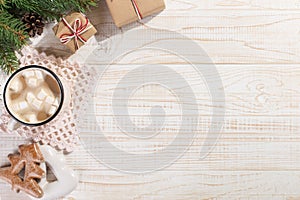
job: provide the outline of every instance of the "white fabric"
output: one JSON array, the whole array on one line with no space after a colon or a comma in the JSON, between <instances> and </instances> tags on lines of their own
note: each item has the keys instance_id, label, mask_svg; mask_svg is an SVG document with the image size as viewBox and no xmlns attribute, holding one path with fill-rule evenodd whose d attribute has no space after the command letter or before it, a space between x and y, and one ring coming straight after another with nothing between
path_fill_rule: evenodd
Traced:
<instances>
[{"instance_id":1,"label":"white fabric","mask_svg":"<svg viewBox=\"0 0 300 200\"><path fill-rule=\"evenodd\" d=\"M73 151L73 150L79 142L79 139L75 123L76 117L73 112L74 98L83 106L85 105L84 98L85 94L91 89L89 84L92 79L93 73L88 71L88 69L84 69L76 63L71 63L68 61L52 56L48 56L44 53L39 53L35 50L29 47L27 47L22 50L22 56L20 59L21 67L28 65L40 65L49 68L66 81L70 87L71 99L69 109L65 109L52 121L44 125L36 127L22 126L14 132L18 133L19 135L43 144L47 144L55 148L69 152ZM0 129L9 133L7 127L10 117L4 108L3 102L2 105L2 114L0 118ZM2 88L5 81L1 81ZM1 101L2 99L2 93L1 95Z\"/></svg>"}]
</instances>

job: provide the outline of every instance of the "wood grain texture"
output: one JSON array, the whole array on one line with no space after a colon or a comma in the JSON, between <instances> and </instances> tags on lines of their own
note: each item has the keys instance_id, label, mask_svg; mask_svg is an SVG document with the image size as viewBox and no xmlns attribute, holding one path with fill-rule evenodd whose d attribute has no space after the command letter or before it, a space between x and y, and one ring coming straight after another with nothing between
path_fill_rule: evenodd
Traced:
<instances>
[{"instance_id":1,"label":"wood grain texture","mask_svg":"<svg viewBox=\"0 0 300 200\"><path fill-rule=\"evenodd\" d=\"M168 0L167 3L168 10L187 10L204 9L202 10L217 9L221 10L230 9L236 9L240 10L244 9L265 10L290 10L299 9L299 1L297 0L290 0L286 1L282 0L274 0L276 1L268 0L216 0L206 1L196 0L192 1L186 0Z\"/></svg>"},{"instance_id":2,"label":"wood grain texture","mask_svg":"<svg viewBox=\"0 0 300 200\"><path fill-rule=\"evenodd\" d=\"M98 34L74 55L70 54L64 46L60 45L51 30L51 25L48 26L42 38L33 41L33 46L42 51L74 60L91 67L99 68L108 65L101 57L110 55L125 42L133 43L143 38L147 32L162 29L178 32L191 39L201 46L210 58L211 62L204 59L195 59L200 64L214 62L224 86L226 109L226 114L222 133L214 148L206 158L200 159L199 155L211 120L212 108L211 97L204 83L186 62L167 53L156 53L152 51L137 51L127 56L110 66L99 81L95 96L99 101L96 105L98 122L110 142L119 148L132 153L149 153L158 151L168 145L174 138L179 129L177 124L180 113L180 105L169 91L154 86L141 88L130 99L128 109L132 120L138 125L149 124L149 111L153 105L162 105L171 117L168 122L173 129L146 141L142 141L128 137L114 124L111 99L117 83L127 73L139 64L160 63L173 68L187 80L194 90L201 116L199 123L200 129L188 151L170 166L152 173L134 175L113 170L92 156L83 146L79 146L74 152L66 156L67 163L79 174L80 182L76 190L64 199L136 199L267 199L284 199L293 200L300 199L300 136L299 132L300 126L300 70L299 66L300 58L299 34L300 28L299 0L166 0L167 9L158 15L119 29L114 26L104 1L90 13L89 17L98 30ZM8 164L6 156L25 140L17 136L0 133L0 165ZM26 199L25 195L10 193L10 187L0 181L0 196L2 200L13 199ZM188 49L183 56L198 57L192 49ZM207 78L211 81L215 81L218 75L211 73ZM170 83L177 82L166 73L165 77ZM140 35L131 35L132 31L138 30L145 33ZM109 149L105 149L106 153L115 156ZM93 134L87 130L81 134ZM121 163L121 160L114 160L115 163Z\"/></svg>"},{"instance_id":3,"label":"wood grain texture","mask_svg":"<svg viewBox=\"0 0 300 200\"><path fill-rule=\"evenodd\" d=\"M154 30L164 29L177 32L193 40L205 50L214 63L223 64L254 64L258 63L275 64L282 64L299 63L299 33L300 29L299 25L299 12L295 10L243 9L228 9L212 10L206 9L184 10L182 5L172 9L168 9L164 11L157 16L147 18L141 22L134 23L121 29L116 28L104 2L95 10L89 14L92 22L96 27L98 32L95 38L89 41L88 45L84 47L75 55L71 56L67 48L60 45L58 40L50 29L44 36L40 43L36 45L38 49L49 53L53 52L57 55L74 58L80 61L87 59L86 54L90 54L91 50L98 49L108 53L113 52L120 40L125 40L131 43L144 38L141 33L138 38L130 37L131 31L135 29L139 29L148 33ZM137 62L139 57L134 57L126 63ZM193 56L193 49L187 50L186 54ZM280 6L282 2L275 1L271 4ZM177 1L168 1L166 5L173 4ZM163 62L175 62L169 59L164 59ZM94 60L98 64L100 60ZM200 60L199 63L207 61ZM87 62L94 62L91 59Z\"/></svg>"}]
</instances>

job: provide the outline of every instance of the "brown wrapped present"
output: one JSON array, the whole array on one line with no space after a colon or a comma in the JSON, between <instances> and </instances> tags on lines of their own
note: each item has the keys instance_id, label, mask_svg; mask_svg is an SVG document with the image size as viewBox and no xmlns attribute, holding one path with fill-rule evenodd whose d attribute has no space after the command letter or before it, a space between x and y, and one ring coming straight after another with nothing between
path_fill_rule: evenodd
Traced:
<instances>
[{"instance_id":1,"label":"brown wrapped present","mask_svg":"<svg viewBox=\"0 0 300 200\"><path fill-rule=\"evenodd\" d=\"M64 17L57 25L53 27L53 30L55 34L60 40L63 44L67 45L69 49L73 52L74 52L80 48L88 39L94 35L97 31L93 25L91 24L89 20L84 14L75 12Z\"/></svg>"},{"instance_id":2,"label":"brown wrapped present","mask_svg":"<svg viewBox=\"0 0 300 200\"><path fill-rule=\"evenodd\" d=\"M165 5L164 0L106 0L108 6L116 26L121 27L132 22L136 21L145 17L159 12L165 9Z\"/></svg>"}]
</instances>

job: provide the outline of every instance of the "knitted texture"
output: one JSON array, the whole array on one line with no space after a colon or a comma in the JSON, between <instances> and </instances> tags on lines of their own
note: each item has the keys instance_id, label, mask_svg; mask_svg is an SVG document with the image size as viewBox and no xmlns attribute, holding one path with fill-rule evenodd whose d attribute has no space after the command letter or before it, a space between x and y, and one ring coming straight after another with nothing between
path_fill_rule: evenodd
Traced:
<instances>
[{"instance_id":1,"label":"knitted texture","mask_svg":"<svg viewBox=\"0 0 300 200\"><path fill-rule=\"evenodd\" d=\"M29 65L40 65L49 68L68 84L71 95L71 99L69 105L66 106L66 109L63 109L55 119L45 125L34 127L26 126L22 126L15 131L19 135L43 144L47 144L55 148L69 152L73 151L74 147L79 143L79 139L75 122L76 118L74 111L74 97L78 103L84 107L84 94L91 89L89 84L93 79L93 73L83 69L79 64L70 62L53 56L48 56L44 53L39 53L35 50L29 47L25 47L21 52L22 56L20 59L21 67ZM0 127L3 131L10 132L7 128L7 124L11 117L8 114L4 108L0 119L1 125Z\"/></svg>"}]
</instances>

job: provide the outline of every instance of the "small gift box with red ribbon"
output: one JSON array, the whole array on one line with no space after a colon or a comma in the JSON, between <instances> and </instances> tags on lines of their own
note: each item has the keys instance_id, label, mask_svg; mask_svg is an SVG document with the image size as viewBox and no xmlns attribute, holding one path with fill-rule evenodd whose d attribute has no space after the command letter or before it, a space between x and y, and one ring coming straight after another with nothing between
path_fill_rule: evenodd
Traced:
<instances>
[{"instance_id":1,"label":"small gift box with red ribbon","mask_svg":"<svg viewBox=\"0 0 300 200\"><path fill-rule=\"evenodd\" d=\"M106 0L108 6L116 26L121 27L125 25L135 21L140 20L148 16L159 12L165 9L165 5L164 0Z\"/></svg>"},{"instance_id":2,"label":"small gift box with red ribbon","mask_svg":"<svg viewBox=\"0 0 300 200\"><path fill-rule=\"evenodd\" d=\"M93 36L97 31L94 26L90 23L89 19L83 14L81 13L76 12L68 15L62 18L62 19L57 25L53 27L53 30L56 36L60 39L61 43L66 45L72 52L76 52L79 48L85 44L89 38Z\"/></svg>"}]
</instances>

